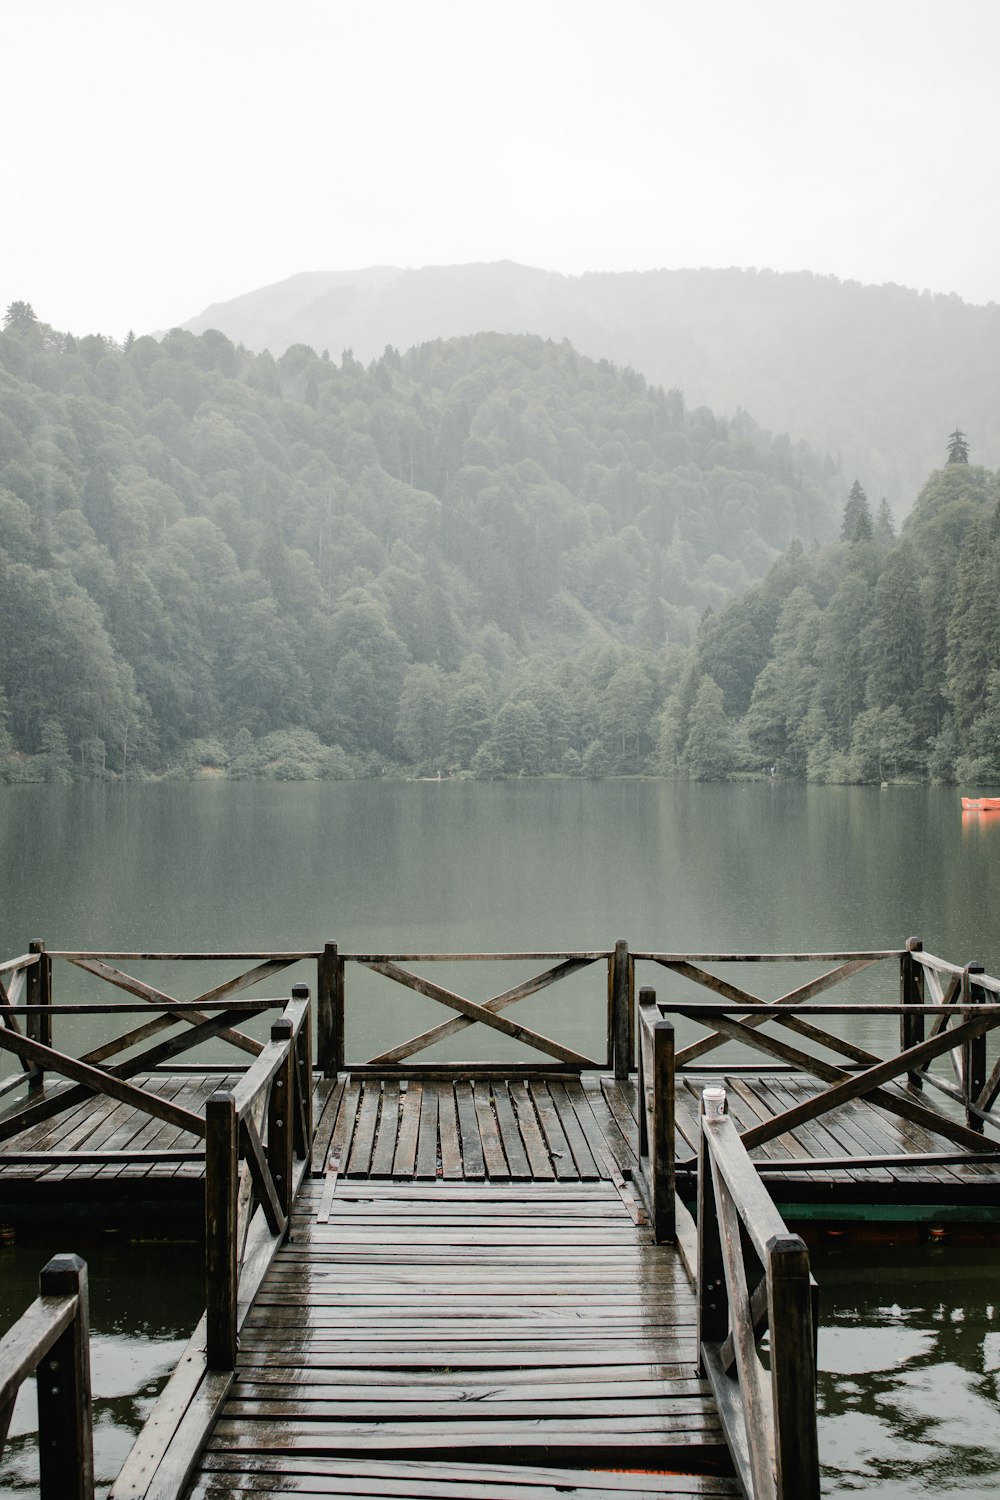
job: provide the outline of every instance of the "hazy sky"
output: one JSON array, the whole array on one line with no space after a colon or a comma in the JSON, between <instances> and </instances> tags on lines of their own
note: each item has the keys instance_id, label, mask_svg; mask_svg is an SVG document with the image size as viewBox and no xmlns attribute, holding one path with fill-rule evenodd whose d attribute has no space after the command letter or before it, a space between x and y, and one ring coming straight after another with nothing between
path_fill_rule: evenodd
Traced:
<instances>
[{"instance_id":1,"label":"hazy sky","mask_svg":"<svg viewBox=\"0 0 1000 1500\"><path fill-rule=\"evenodd\" d=\"M508 259L563 272L733 265L811 270L1000 302L1000 0L501 0L0 0L3 79L0 94L0 312L13 299L29 300L43 320L75 333L143 331L171 326L220 301L301 271Z\"/></svg>"}]
</instances>

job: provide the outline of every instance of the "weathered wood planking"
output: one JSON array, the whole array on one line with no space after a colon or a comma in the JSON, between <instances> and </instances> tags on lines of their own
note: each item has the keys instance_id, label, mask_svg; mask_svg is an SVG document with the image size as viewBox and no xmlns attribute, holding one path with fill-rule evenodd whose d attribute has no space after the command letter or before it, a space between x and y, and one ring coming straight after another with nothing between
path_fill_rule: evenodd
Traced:
<instances>
[{"instance_id":1,"label":"weathered wood planking","mask_svg":"<svg viewBox=\"0 0 1000 1500\"><path fill-rule=\"evenodd\" d=\"M945 1138L857 1097L752 1149L751 1157L760 1164L766 1185L777 1201L815 1204L867 1206L874 1219L879 1205L892 1204L897 1209L927 1205L984 1207L1000 1205L1000 1163L966 1158ZM678 1073L676 1093L676 1143L680 1190L685 1191L684 1162L690 1162L696 1150L700 1094L707 1084L721 1085L727 1090L728 1109L741 1133L805 1104L821 1092L823 1085L816 1079L779 1071L759 1074L723 1069L709 1073ZM604 1094L623 1130L628 1103L612 1081L604 1080ZM937 1156L951 1160L921 1160Z\"/></svg>"},{"instance_id":2,"label":"weathered wood planking","mask_svg":"<svg viewBox=\"0 0 1000 1500\"><path fill-rule=\"evenodd\" d=\"M296 1205L291 1242L280 1251L242 1330L236 1377L198 1466L191 1495L214 1500L233 1493L452 1497L456 1500L513 1500L578 1491L584 1496L736 1496L714 1403L695 1366L695 1301L678 1256L639 1235L620 1194L609 1180L558 1179L522 1183L502 1176L497 1183L456 1177L403 1183L342 1178L325 1206L322 1182L308 1183ZM456 1134L461 1133L461 1098L455 1102Z\"/></svg>"},{"instance_id":3,"label":"weathered wood planking","mask_svg":"<svg viewBox=\"0 0 1000 1500\"><path fill-rule=\"evenodd\" d=\"M596 1181L608 1178L614 1165L590 1096L579 1079L462 1078L402 1079L365 1075L338 1086L342 1091L335 1122L322 1122L314 1152L314 1170L321 1171L332 1162L351 1179L418 1179L523 1181L527 1180Z\"/></svg>"}]
</instances>

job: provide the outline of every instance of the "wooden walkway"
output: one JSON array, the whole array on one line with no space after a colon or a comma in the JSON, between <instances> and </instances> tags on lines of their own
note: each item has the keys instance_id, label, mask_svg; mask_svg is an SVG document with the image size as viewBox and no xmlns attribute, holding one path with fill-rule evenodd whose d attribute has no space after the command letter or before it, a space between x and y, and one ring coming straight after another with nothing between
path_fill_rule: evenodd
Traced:
<instances>
[{"instance_id":1,"label":"wooden walkway","mask_svg":"<svg viewBox=\"0 0 1000 1500\"><path fill-rule=\"evenodd\" d=\"M676 1251L651 1245L613 1184L545 1181L497 1186L459 1180L381 1184L340 1179L331 1200L316 1180L298 1197L292 1241L280 1251L241 1334L236 1378L202 1460L193 1495L208 1497L239 1491L472 1496L566 1493L567 1487L622 1494L623 1476L587 1474L580 1485L563 1473L545 1482L512 1466L593 1470L634 1468L646 1459L651 1470L725 1470L729 1459L708 1385L695 1374L695 1299ZM689 1480L683 1489L659 1475L653 1493L737 1494L733 1482ZM649 1493L638 1476L631 1488Z\"/></svg>"}]
</instances>

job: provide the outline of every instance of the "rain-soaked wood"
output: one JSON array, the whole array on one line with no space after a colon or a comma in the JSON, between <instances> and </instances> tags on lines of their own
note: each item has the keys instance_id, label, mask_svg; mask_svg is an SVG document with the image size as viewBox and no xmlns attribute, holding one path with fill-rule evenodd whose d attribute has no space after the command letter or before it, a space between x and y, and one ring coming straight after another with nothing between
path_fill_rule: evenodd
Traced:
<instances>
[{"instance_id":1,"label":"rain-soaked wood","mask_svg":"<svg viewBox=\"0 0 1000 1500\"><path fill-rule=\"evenodd\" d=\"M655 1240L661 1242L672 1239L675 1232L675 1181L674 1177L675 1127L675 1075L674 1030L671 1022L661 1018L655 1004L655 991L643 988L639 995L639 1102L638 1136L640 1171L636 1180L649 1213Z\"/></svg>"},{"instance_id":2,"label":"rain-soaked wood","mask_svg":"<svg viewBox=\"0 0 1000 1500\"><path fill-rule=\"evenodd\" d=\"M715 1015L712 1024L733 1039L760 1048L830 1083L831 1087L802 1104L747 1132L743 1138L748 1150L813 1119L847 1101L862 1096L888 1110L977 1152L990 1149L980 1135L900 1093L892 1093L880 1086L917 1064L929 1060L974 1035L997 1024L996 1017L973 1018L945 1033L929 1039L901 1054L857 1074L851 1074L775 1039L750 1031L746 1025Z\"/></svg>"},{"instance_id":3,"label":"rain-soaked wood","mask_svg":"<svg viewBox=\"0 0 1000 1500\"><path fill-rule=\"evenodd\" d=\"M811 999L876 962L875 958L861 955L767 1003L772 1008L796 1005ZM758 996L687 962L659 960L665 967L737 1003L762 1003ZM684 1067L724 1044L726 1037L717 1033L700 1039L680 1050L677 1055L677 1067ZM772 1019L770 1015L763 1013L749 1018L745 1024L752 1028L762 1026ZM842 1040L831 1036L826 1044L841 1048L845 1046Z\"/></svg>"},{"instance_id":4,"label":"rain-soaked wood","mask_svg":"<svg viewBox=\"0 0 1000 1500\"><path fill-rule=\"evenodd\" d=\"M473 1021L480 1021L503 1034L556 1058L560 1061L584 1068L597 1067L598 1063L582 1054L528 1028L510 1021L505 1017L406 970L393 963L377 960L366 961L365 966L428 998L436 1000Z\"/></svg>"},{"instance_id":5,"label":"rain-soaked wood","mask_svg":"<svg viewBox=\"0 0 1000 1500\"><path fill-rule=\"evenodd\" d=\"M76 1255L62 1254L49 1261L39 1276L39 1297L0 1340L0 1449L2 1453L17 1392L27 1377L37 1372L40 1500L94 1500L94 1482L89 1344L88 1282L86 1264Z\"/></svg>"},{"instance_id":6,"label":"rain-soaked wood","mask_svg":"<svg viewBox=\"0 0 1000 1500\"><path fill-rule=\"evenodd\" d=\"M774 1205L766 1193L727 1110L726 1090L713 1088L703 1094L699 1162L699 1332L702 1363L714 1391L745 1492L760 1500L820 1500L819 1457L816 1421L815 1300L806 1247L798 1236L789 1235ZM759 1289L749 1292L744 1240L763 1270L770 1347L769 1370L764 1370L756 1344L764 1328L764 1303ZM734 1360L741 1399L737 1405L728 1371Z\"/></svg>"},{"instance_id":7,"label":"rain-soaked wood","mask_svg":"<svg viewBox=\"0 0 1000 1500\"><path fill-rule=\"evenodd\" d=\"M552 985L562 979L592 964L596 960L588 956L568 958L561 963L483 1002L483 1009L495 1013ZM386 1066L401 1063L418 1052L474 1024L474 1019L464 1015L458 1015L383 1053L371 1060L370 1065L381 1070Z\"/></svg>"},{"instance_id":8,"label":"rain-soaked wood","mask_svg":"<svg viewBox=\"0 0 1000 1500\"><path fill-rule=\"evenodd\" d=\"M28 1005L41 1007L27 1018L25 1030L28 1036L42 1045L51 1046L53 1042L52 1019L50 1008L52 1003L52 962L44 947L43 940L32 940L29 944L29 952L36 961L30 968L16 976L16 980L25 980L25 1000ZM39 1068L30 1073L29 1086L33 1093L42 1087L44 1075ZM13 987L7 992L11 1006L17 1003L16 992Z\"/></svg>"},{"instance_id":9,"label":"rain-soaked wood","mask_svg":"<svg viewBox=\"0 0 1000 1500\"><path fill-rule=\"evenodd\" d=\"M204 1022L207 1018L198 1006L225 999L242 989L252 986L272 974L279 972L287 966L286 961L273 961L259 965L256 969L203 993L196 1000L174 1012L177 1018L195 1024ZM70 960L74 965L139 998L152 1002L178 1004L175 998L99 960L75 958ZM256 1057L262 1049L262 1044L242 1032L226 1028L221 1034L225 1040Z\"/></svg>"},{"instance_id":10,"label":"rain-soaked wood","mask_svg":"<svg viewBox=\"0 0 1000 1500\"><path fill-rule=\"evenodd\" d=\"M205 1135L204 1120L189 1111L180 1109L146 1090L126 1083L126 1066L118 1073L109 1073L82 1063L16 1034L0 1031L0 1049L12 1050L47 1069L80 1081L80 1086L33 1105L28 1105L0 1121L0 1140L5 1140L34 1124L64 1111L70 1102L77 1103L90 1093L105 1094L201 1138Z\"/></svg>"},{"instance_id":11,"label":"rain-soaked wood","mask_svg":"<svg viewBox=\"0 0 1000 1500\"><path fill-rule=\"evenodd\" d=\"M193 1048L229 1029L232 1013L227 1010L110 1069L96 1068L50 1048L43 1048L18 1035L0 1032L0 1047L19 1052L23 1057L39 1059L48 1070L80 1081L77 1086L36 1102L26 1104L0 1122L0 1141L33 1125L75 1106L90 1093L102 1093L140 1108L145 1100L147 1112L200 1136L204 1136L204 1125L188 1112L183 1115L153 1094L125 1084L122 1080L153 1069L179 1053ZM254 1014L273 1002L261 1002L254 1005ZM244 1014L246 1009L241 1005L239 1013Z\"/></svg>"},{"instance_id":12,"label":"rain-soaked wood","mask_svg":"<svg viewBox=\"0 0 1000 1500\"><path fill-rule=\"evenodd\" d=\"M345 1056L345 1019L344 964L336 942L328 941L317 960L317 1061L326 1078L335 1077L344 1066Z\"/></svg>"}]
</instances>

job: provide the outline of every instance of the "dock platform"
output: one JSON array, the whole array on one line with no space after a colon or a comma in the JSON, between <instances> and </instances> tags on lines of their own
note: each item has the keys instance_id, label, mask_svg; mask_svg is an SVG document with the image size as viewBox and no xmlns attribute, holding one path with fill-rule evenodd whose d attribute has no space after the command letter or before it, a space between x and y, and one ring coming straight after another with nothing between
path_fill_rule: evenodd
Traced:
<instances>
[{"instance_id":1,"label":"dock platform","mask_svg":"<svg viewBox=\"0 0 1000 1500\"><path fill-rule=\"evenodd\" d=\"M306 952L239 954L49 953L41 942L0 967L0 1043L23 1071L0 1090L20 1097L0 1120L0 1220L54 1211L170 1219L172 1233L204 1235L206 1311L116 1481L109 1500L203 1500L284 1494L514 1500L551 1496L754 1496L756 1500L818 1500L816 1293L798 1220L1000 1224L1000 1049L1000 979L927 955L914 938L904 948L845 954L677 954L607 950L522 954L342 955L334 942ZM345 995L349 966L442 1005L449 1018L356 1064L345 1057ZM607 1040L596 1057L501 1012L587 971L606 976ZM475 1024L521 1044L536 1060L445 1064L420 1054ZM252 963L192 998L174 998L120 965ZM475 1000L427 977L430 965L516 964L515 984ZM55 958L134 998L90 1007L53 1003ZM131 1028L76 1056L53 1045L53 1020L85 1012ZM823 1000L826 992L881 964L899 972L898 1000ZM716 970L771 964L780 984L793 962L813 971L803 984L764 999ZM286 999L236 999L283 968L316 963L316 1007L304 982ZM51 1268L67 1302L59 1321L86 1331L85 1267ZM880 1054L839 1031L852 1014L880 1017ZM230 1068L176 1060L211 1041L244 1053ZM669 999L636 985L636 963L667 972ZM79 1454L85 1454L89 1405L79 1382L73 1419ZM39 1338L5 1378L12 1391L44 1347ZM887 1016L899 1027L899 1048L884 1056ZM265 1038L259 1016L280 1010Z\"/></svg>"},{"instance_id":2,"label":"dock platform","mask_svg":"<svg viewBox=\"0 0 1000 1500\"><path fill-rule=\"evenodd\" d=\"M399 1179L587 1182L610 1178L630 1182L638 1172L639 1100L637 1082L605 1074L565 1080L453 1079L433 1082L371 1077L342 1081L318 1130L316 1148L348 1178ZM1000 1223L1000 1157L980 1160L954 1150L949 1139L860 1100L853 1100L750 1151L766 1187L785 1217L822 1218L924 1218L935 1214ZM676 1079L674 1153L678 1192L694 1203L700 1096L707 1086L725 1087L730 1113L741 1132L768 1121L794 1106L820 1097L821 1085L813 1078L788 1073L692 1072Z\"/></svg>"},{"instance_id":3,"label":"dock platform","mask_svg":"<svg viewBox=\"0 0 1000 1500\"><path fill-rule=\"evenodd\" d=\"M574 1184L632 1180L638 1167L638 1100L637 1083L608 1074L556 1077L381 1078L368 1073L315 1083L313 1171L325 1174L331 1164L347 1180ZM750 1149L768 1191L789 1221L865 1222L947 1220L1000 1226L1000 1153L977 1160L952 1149L950 1140L859 1099ZM204 1148L179 1128L101 1094L0 1144L0 1222L13 1225L37 1215L102 1213L105 1223L167 1220L199 1235L204 1213ZM693 1204L701 1090L710 1084L726 1088L731 1116L742 1132L820 1095L822 1085L809 1076L724 1070L678 1076L675 1101L675 1168L678 1193ZM214 1073L157 1074L135 1080L142 1088L202 1115L213 1091L235 1087L239 1074ZM57 1081L45 1085L56 1097L64 1085Z\"/></svg>"}]
</instances>

